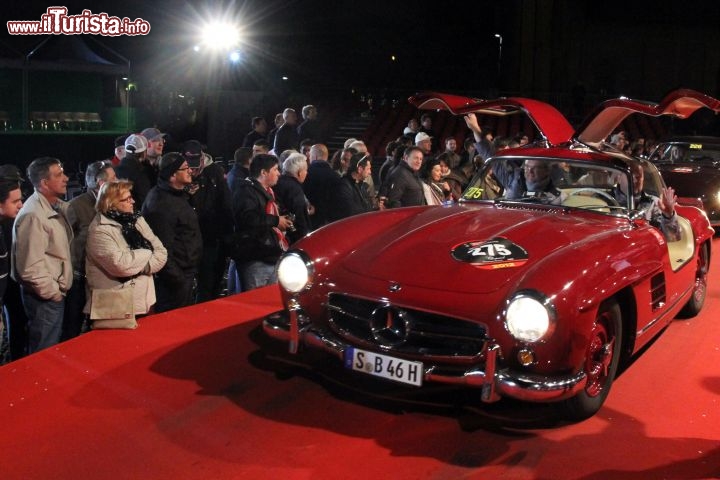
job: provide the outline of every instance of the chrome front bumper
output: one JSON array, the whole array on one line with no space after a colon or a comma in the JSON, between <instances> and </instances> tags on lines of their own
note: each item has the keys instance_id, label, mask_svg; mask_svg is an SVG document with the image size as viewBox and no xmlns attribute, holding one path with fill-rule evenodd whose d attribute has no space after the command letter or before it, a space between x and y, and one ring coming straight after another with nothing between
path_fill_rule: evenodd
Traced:
<instances>
[{"instance_id":1,"label":"chrome front bumper","mask_svg":"<svg viewBox=\"0 0 720 480\"><path fill-rule=\"evenodd\" d=\"M490 342L487 348L484 368L472 368L460 374L452 375L437 372L439 366L424 362L424 381L459 385L482 389L481 397L484 402L494 402L503 397L509 397L525 401L540 402L558 401L574 396L584 388L588 377L582 372L573 375L551 378L544 376L525 374L498 367L497 362L502 353L499 345ZM263 322L263 328L266 334L272 338L288 342L290 353L297 353L300 346L324 351L343 361L346 349L353 347L330 331L321 330L314 327L300 309L291 307L289 311L284 310L268 315Z\"/></svg>"}]
</instances>

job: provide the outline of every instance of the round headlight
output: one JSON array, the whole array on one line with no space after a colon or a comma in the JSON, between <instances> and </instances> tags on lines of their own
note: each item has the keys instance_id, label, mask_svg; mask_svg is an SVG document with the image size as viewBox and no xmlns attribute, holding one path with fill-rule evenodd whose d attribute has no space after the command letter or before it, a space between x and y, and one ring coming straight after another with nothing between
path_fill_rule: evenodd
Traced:
<instances>
[{"instance_id":1,"label":"round headlight","mask_svg":"<svg viewBox=\"0 0 720 480\"><path fill-rule=\"evenodd\" d=\"M514 297L509 303L506 312L506 325L508 330L512 336L519 340L527 342L534 342L542 338L547 332L550 326L550 313L544 304L537 299L525 294L521 294Z\"/></svg>"},{"instance_id":2,"label":"round headlight","mask_svg":"<svg viewBox=\"0 0 720 480\"><path fill-rule=\"evenodd\" d=\"M303 290L309 284L311 276L311 268L308 262L295 252L291 252L283 256L278 263L277 270L278 281L281 287L292 293L297 293Z\"/></svg>"}]
</instances>

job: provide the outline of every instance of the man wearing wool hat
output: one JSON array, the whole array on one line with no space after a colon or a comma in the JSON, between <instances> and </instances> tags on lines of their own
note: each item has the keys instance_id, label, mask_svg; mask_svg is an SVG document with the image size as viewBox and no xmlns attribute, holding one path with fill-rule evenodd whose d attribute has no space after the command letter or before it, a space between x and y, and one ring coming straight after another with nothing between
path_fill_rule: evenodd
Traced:
<instances>
[{"instance_id":1,"label":"man wearing wool hat","mask_svg":"<svg viewBox=\"0 0 720 480\"><path fill-rule=\"evenodd\" d=\"M168 258L166 265L155 275L155 284L157 300L155 307L157 313L193 304L192 293L193 284L202 252L202 237L196 213L188 201L187 189L193 181L187 161L180 152L171 152L162 156L159 162L158 184L151 189L142 207L142 214L153 231L161 241L167 250Z\"/></svg>"},{"instance_id":2,"label":"man wearing wool hat","mask_svg":"<svg viewBox=\"0 0 720 480\"><path fill-rule=\"evenodd\" d=\"M165 139L167 134L163 133L158 129L154 127L150 127L142 130L140 134L148 141L147 150L147 156L149 164L156 168L158 168L165 145L166 140Z\"/></svg>"}]
</instances>

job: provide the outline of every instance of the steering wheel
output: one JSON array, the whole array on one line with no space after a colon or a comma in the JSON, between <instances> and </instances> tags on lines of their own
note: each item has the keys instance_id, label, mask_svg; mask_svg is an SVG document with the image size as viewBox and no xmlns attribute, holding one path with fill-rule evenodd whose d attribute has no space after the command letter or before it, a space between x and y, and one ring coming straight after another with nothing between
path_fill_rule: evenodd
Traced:
<instances>
[{"instance_id":1,"label":"steering wheel","mask_svg":"<svg viewBox=\"0 0 720 480\"><path fill-rule=\"evenodd\" d=\"M584 188L579 188L568 195L567 197L579 195L577 194L588 192L601 197L609 202L609 206L614 206L619 207L620 205L618 201L614 197L608 193L598 188L590 187L582 187Z\"/></svg>"}]
</instances>

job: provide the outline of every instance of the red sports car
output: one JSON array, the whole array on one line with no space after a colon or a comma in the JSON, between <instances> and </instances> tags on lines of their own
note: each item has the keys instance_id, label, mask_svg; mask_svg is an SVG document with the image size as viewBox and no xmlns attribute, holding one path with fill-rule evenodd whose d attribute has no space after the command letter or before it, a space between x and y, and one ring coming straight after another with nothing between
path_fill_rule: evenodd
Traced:
<instances>
[{"instance_id":1,"label":"red sports car","mask_svg":"<svg viewBox=\"0 0 720 480\"><path fill-rule=\"evenodd\" d=\"M564 117L550 105L521 97L486 101L433 93L414 96L409 100L420 109L446 109L455 114L529 115L545 138L530 146L499 152L480 169L458 205L399 208L356 216L330 225L307 236L277 262L277 271L285 309L265 318L263 326L267 335L288 343L291 354L306 348L327 351L356 375L376 376L378 382L399 382L417 387L436 382L480 388L482 401L493 402L505 397L535 402L565 402L561 410L568 419L587 419L602 406L618 369L682 312L689 317L698 313L704 302L713 231L704 212L694 207L677 205L674 216L655 215L664 184L653 164L626 156L602 143L617 125L631 112L684 117L703 107L720 110L720 102L695 91L676 91L657 105L625 99L606 101L576 133ZM533 187L532 175L545 175L544 185Z\"/></svg>"}]
</instances>

